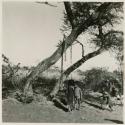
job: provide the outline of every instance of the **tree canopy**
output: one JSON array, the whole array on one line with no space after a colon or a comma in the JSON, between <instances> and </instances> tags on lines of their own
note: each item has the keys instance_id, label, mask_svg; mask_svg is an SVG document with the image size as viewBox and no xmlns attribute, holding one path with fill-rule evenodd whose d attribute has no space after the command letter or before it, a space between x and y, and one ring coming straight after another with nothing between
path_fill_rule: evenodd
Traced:
<instances>
[{"instance_id":1,"label":"tree canopy","mask_svg":"<svg viewBox=\"0 0 125 125\"><path fill-rule=\"evenodd\" d=\"M104 51L109 50L118 51L121 45L122 47L123 43L123 32L118 30L115 30L116 25L119 23L121 23L121 21L123 18L123 3L119 2L120 3L106 2L82 2L74 2L68 3L70 2L64 2L66 12L64 14L64 21L63 32L66 33L75 29L79 29L77 33L78 33L78 36L81 36L85 31L89 33L89 35L92 35L93 37L94 38L89 41L91 45L92 44L93 44L97 47L95 47L95 51L92 52L87 54L88 55L83 55L81 59L76 62L72 65L68 67L66 71L62 74L64 74L64 79L72 72L80 66L86 61L100 54ZM55 94L58 87L58 84L53 91L52 94L53 95ZM76 41L77 37L75 40ZM85 44L84 42L83 45ZM71 43L70 46L72 45Z\"/></svg>"},{"instance_id":2,"label":"tree canopy","mask_svg":"<svg viewBox=\"0 0 125 125\"><path fill-rule=\"evenodd\" d=\"M81 55L83 57L70 66L68 68L63 74L64 76L64 80L66 79L69 74L80 66L85 62L90 59L100 54L104 51L109 50L118 50L119 46L123 44L123 33L115 28L118 23L120 24L123 17L123 2L64 2L65 11L64 14L64 24L62 28L64 38L63 39L59 45L56 51L49 57L39 63L30 74L28 77L27 83L25 88L24 93L29 89L32 82L32 80L36 79L38 75L42 72L46 70L51 66L55 64L62 56L68 48L72 46L75 41L86 32L90 33L88 34L94 37L93 38L90 42L89 40L90 44L94 44L96 47L94 51L85 55ZM55 95L58 91L59 87L58 82L57 83L53 91L52 90L52 95ZM83 45L85 44L84 42Z\"/></svg>"}]
</instances>

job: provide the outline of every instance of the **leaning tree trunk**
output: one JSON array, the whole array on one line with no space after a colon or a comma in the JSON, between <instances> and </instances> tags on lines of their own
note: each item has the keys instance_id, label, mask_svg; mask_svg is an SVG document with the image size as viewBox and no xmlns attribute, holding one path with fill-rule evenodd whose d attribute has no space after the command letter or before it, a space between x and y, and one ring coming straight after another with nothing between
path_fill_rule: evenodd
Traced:
<instances>
[{"instance_id":1,"label":"leaning tree trunk","mask_svg":"<svg viewBox=\"0 0 125 125\"><path fill-rule=\"evenodd\" d=\"M29 90L29 85L31 89L31 85L30 85L33 80L42 72L46 70L51 66L54 64L61 58L62 54L61 51L62 53L62 46L61 46L52 54L53 55L49 57L38 64L35 68L30 74L28 77L26 84L24 88L24 92L26 95ZM62 42L65 42L65 47L63 53L67 50L67 47L68 49L77 38L79 35L80 34L84 31L90 26L94 24L91 22L93 22L92 18L90 18L83 23L84 24L79 25L71 31L71 34L67 37L65 41Z\"/></svg>"},{"instance_id":2,"label":"leaning tree trunk","mask_svg":"<svg viewBox=\"0 0 125 125\"><path fill-rule=\"evenodd\" d=\"M69 74L75 70L85 62L90 59L98 55L104 51L104 50L105 49L102 48L98 49L98 50L88 54L82 58L72 65L62 74L63 76L63 81L65 81L69 75ZM60 78L56 83L56 84L54 88L50 94L50 95L52 98L55 97L56 94L58 93L60 84Z\"/></svg>"},{"instance_id":3,"label":"leaning tree trunk","mask_svg":"<svg viewBox=\"0 0 125 125\"><path fill-rule=\"evenodd\" d=\"M103 16L103 14L101 10L105 10L103 9L106 8L111 4L109 3L105 3L99 6L99 7L95 13L94 13L85 21L76 26L73 25L73 28L70 34L66 39L64 42L65 42L65 46L64 53L67 49L67 48L71 46L74 41L76 40L79 35L91 26L97 23L99 19ZM51 66L57 62L61 57L61 55L62 47L60 46L50 57L44 60L38 64L35 68L30 74L28 77L27 82L26 80L26 84L24 88L24 92L26 95L29 90L29 88L32 88L31 81L35 79L39 74L40 73L46 70ZM66 7L67 15L71 16L72 15L68 12L72 10L67 9L70 8L68 7L70 6ZM69 21L72 22L70 21L71 19L71 18L68 19L70 19Z\"/></svg>"}]
</instances>

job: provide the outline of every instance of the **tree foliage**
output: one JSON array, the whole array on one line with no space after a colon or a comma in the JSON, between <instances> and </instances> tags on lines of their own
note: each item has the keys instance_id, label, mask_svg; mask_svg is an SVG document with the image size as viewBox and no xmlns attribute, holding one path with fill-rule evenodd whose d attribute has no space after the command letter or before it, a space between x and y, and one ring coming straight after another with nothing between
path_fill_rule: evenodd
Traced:
<instances>
[{"instance_id":1,"label":"tree foliage","mask_svg":"<svg viewBox=\"0 0 125 125\"><path fill-rule=\"evenodd\" d=\"M97 15L98 13L98 16L94 24L94 21L93 24L89 27L88 27L87 31L90 35L94 35L95 36L94 41L93 39L95 45L98 46L102 45L102 42L103 42L103 46L106 48L114 47L118 46L123 43L123 37L122 39L123 34L122 31L113 30L114 27L115 29L116 24L119 24L123 18L123 3L121 2L116 2L118 3L112 2L70 2L72 3L65 3L65 7L68 4L68 7L70 7L70 9L68 9L68 13L66 13L67 11L64 13L64 24L63 31L66 31L70 29L78 26L82 23L86 21L87 19L92 17ZM101 34L97 33L99 32L98 29L99 25L102 29L102 34ZM104 37L105 41L102 40L101 35ZM119 41L120 41L120 43L116 42ZM92 42L91 40L90 42Z\"/></svg>"},{"instance_id":2,"label":"tree foliage","mask_svg":"<svg viewBox=\"0 0 125 125\"><path fill-rule=\"evenodd\" d=\"M86 61L100 54L105 50L110 50L108 49L114 46L117 47L118 43L122 42L122 35L121 31L116 31L113 29L115 25L115 24L119 23L120 20L122 16L123 8L123 3L121 2L71 2L64 2L65 11L64 14L64 24L62 29L65 37L60 43L56 51L49 57L40 62L34 69L30 74L28 77L27 83L24 90L24 93L27 94L29 88L32 88L31 82L32 84L34 79L35 80L40 73L46 70L51 66L55 64L62 56L62 49L64 54L68 48L72 46L73 43L77 40L79 36L81 36L86 32L87 32L95 37L95 39L91 40L90 43L93 44L93 43L97 46L96 50L83 56L82 58L68 68L63 74L65 74L65 77L62 77L66 79L69 74L80 66ZM56 84L55 88L52 92L53 94L52 95L56 94L59 88L59 84ZM63 46L65 42L64 50L63 51ZM83 45L84 47L84 42Z\"/></svg>"},{"instance_id":3,"label":"tree foliage","mask_svg":"<svg viewBox=\"0 0 125 125\"><path fill-rule=\"evenodd\" d=\"M71 11L69 16L67 12L64 12L65 16L64 17L64 25L66 26L73 27L71 26L73 22L74 24L74 26L78 26L80 24L84 22L89 18L93 16L95 16L96 19L96 15L94 15L94 13L98 13L99 11L98 20L96 22L95 27L98 24L102 25L102 26L106 24L114 25L112 24L117 23L118 23L119 19L124 18L118 14L123 12L123 3L121 2L116 2L118 3L112 2L73 2L67 3L69 2L65 3L67 2L63 3L66 5L68 4L68 7L70 7ZM71 22L72 19L72 23Z\"/></svg>"},{"instance_id":4,"label":"tree foliage","mask_svg":"<svg viewBox=\"0 0 125 125\"><path fill-rule=\"evenodd\" d=\"M116 25L116 24L120 23L120 22L123 17L122 12L123 14L123 3L119 2L120 3L110 2L99 2L89 3L83 2L85 3L79 2L74 2L68 3L70 2L64 2L66 12L64 18L64 24L63 31L67 33L67 31L68 31L79 28L78 35L79 33L79 36L83 35L85 31L88 32L89 35L93 35L94 36L92 40L88 41L91 43L89 44L94 44L96 46L95 51L92 52L85 55L80 59L76 62L67 68L65 72L63 73L65 77L64 78L66 79L68 75L80 66L85 62L90 59L100 54L104 51L108 50L112 50L117 51L120 45L121 46L123 43L123 33L122 31L114 30ZM57 83L57 87L56 85L54 90L53 90L51 95L55 95L56 94L58 89L59 83ZM84 42L83 45L85 44Z\"/></svg>"},{"instance_id":5,"label":"tree foliage","mask_svg":"<svg viewBox=\"0 0 125 125\"><path fill-rule=\"evenodd\" d=\"M117 75L120 73L115 71L113 72L109 72L107 69L103 68L94 68L89 70L88 69L85 73L85 77L86 87L87 88L91 89L95 91L99 91L99 92L101 91L103 87L107 87L107 88L107 90L108 92L109 87L108 89L109 85L110 83L114 83L116 87L117 88L118 88L121 93L122 82L121 84L121 79L122 79L120 75Z\"/></svg>"}]
</instances>

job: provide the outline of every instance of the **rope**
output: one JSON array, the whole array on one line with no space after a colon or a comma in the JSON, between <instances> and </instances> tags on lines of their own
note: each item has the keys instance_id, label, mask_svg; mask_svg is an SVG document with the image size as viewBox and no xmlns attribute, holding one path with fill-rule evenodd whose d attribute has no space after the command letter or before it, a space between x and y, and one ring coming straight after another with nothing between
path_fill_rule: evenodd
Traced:
<instances>
[{"instance_id":1,"label":"rope","mask_svg":"<svg viewBox=\"0 0 125 125\"><path fill-rule=\"evenodd\" d=\"M66 53L65 51L65 63L67 59Z\"/></svg>"},{"instance_id":2,"label":"rope","mask_svg":"<svg viewBox=\"0 0 125 125\"><path fill-rule=\"evenodd\" d=\"M60 83L60 89L63 81L63 56L62 54L61 63L61 70Z\"/></svg>"},{"instance_id":3,"label":"rope","mask_svg":"<svg viewBox=\"0 0 125 125\"><path fill-rule=\"evenodd\" d=\"M72 66L72 46L71 44L70 51L70 63ZM71 80L72 78L72 73L71 75Z\"/></svg>"},{"instance_id":4,"label":"rope","mask_svg":"<svg viewBox=\"0 0 125 125\"><path fill-rule=\"evenodd\" d=\"M65 41L63 41L62 46L61 57L62 55L61 62L61 70L60 83L59 89L61 89L62 86L61 86L63 83L63 61L64 59L63 54L65 47Z\"/></svg>"}]
</instances>

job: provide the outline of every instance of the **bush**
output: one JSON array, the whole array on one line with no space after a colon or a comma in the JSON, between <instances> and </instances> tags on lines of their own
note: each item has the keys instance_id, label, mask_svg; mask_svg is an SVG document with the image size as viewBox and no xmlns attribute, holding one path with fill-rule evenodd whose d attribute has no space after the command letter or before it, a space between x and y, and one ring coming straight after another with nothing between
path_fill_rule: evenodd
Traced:
<instances>
[{"instance_id":1,"label":"bush","mask_svg":"<svg viewBox=\"0 0 125 125\"><path fill-rule=\"evenodd\" d=\"M85 87L89 89L91 89L96 92L97 91L101 91L101 90L104 86L108 91L109 89L109 85L110 83L114 83L116 88L120 89L119 90L119 92L122 87L119 80L118 79L118 74L117 76L114 72L110 72L103 68L94 68L90 70L87 70L85 73L85 79L86 85Z\"/></svg>"}]
</instances>

